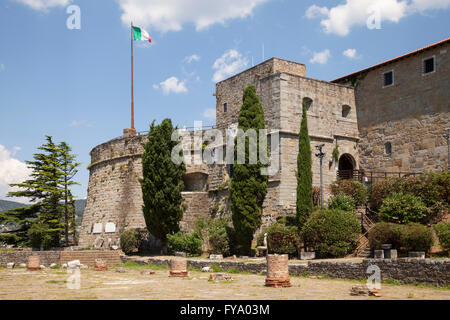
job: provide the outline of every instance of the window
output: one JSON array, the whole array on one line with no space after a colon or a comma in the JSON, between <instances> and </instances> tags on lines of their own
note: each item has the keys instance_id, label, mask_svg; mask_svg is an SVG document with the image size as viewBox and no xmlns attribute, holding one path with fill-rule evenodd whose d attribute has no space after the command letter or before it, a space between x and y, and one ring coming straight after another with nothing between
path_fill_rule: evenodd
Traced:
<instances>
[{"instance_id":1,"label":"window","mask_svg":"<svg viewBox=\"0 0 450 320\"><path fill-rule=\"evenodd\" d=\"M227 109L228 109L227 103L224 103L223 108L223 112L226 113L227 113Z\"/></svg>"},{"instance_id":2,"label":"window","mask_svg":"<svg viewBox=\"0 0 450 320\"><path fill-rule=\"evenodd\" d=\"M385 72L383 75L383 87L385 87L392 86L394 83L394 72L392 69L391 71Z\"/></svg>"},{"instance_id":3,"label":"window","mask_svg":"<svg viewBox=\"0 0 450 320\"><path fill-rule=\"evenodd\" d=\"M310 98L307 97L303 99L303 103L306 103L306 107L307 111L312 111L312 108L313 100Z\"/></svg>"},{"instance_id":4,"label":"window","mask_svg":"<svg viewBox=\"0 0 450 320\"><path fill-rule=\"evenodd\" d=\"M389 142L385 144L385 155L390 156L392 155L392 144Z\"/></svg>"},{"instance_id":5,"label":"window","mask_svg":"<svg viewBox=\"0 0 450 320\"><path fill-rule=\"evenodd\" d=\"M422 67L424 76L426 74L427 74L435 72L436 67L435 62L435 58L434 56L423 60L423 65Z\"/></svg>"},{"instance_id":6,"label":"window","mask_svg":"<svg viewBox=\"0 0 450 320\"><path fill-rule=\"evenodd\" d=\"M347 105L343 105L342 108L342 117L347 118L350 114L351 111L351 107Z\"/></svg>"}]
</instances>

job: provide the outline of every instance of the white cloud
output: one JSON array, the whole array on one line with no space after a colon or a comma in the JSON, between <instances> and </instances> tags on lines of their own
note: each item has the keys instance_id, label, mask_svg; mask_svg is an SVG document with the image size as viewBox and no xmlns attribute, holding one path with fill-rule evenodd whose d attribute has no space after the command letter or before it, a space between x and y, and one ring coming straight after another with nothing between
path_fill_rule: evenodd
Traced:
<instances>
[{"instance_id":1,"label":"white cloud","mask_svg":"<svg viewBox=\"0 0 450 320\"><path fill-rule=\"evenodd\" d=\"M348 49L343 52L343 55L351 59L356 59L358 58L357 51L356 49Z\"/></svg>"},{"instance_id":2,"label":"white cloud","mask_svg":"<svg viewBox=\"0 0 450 320\"><path fill-rule=\"evenodd\" d=\"M0 145L0 198L4 199L8 199L12 201L26 202L28 199L16 198L6 198L6 194L11 191L17 191L17 188L11 188L9 184L17 183L21 183L30 177L31 171L26 164L16 159L14 159L12 153L8 150L2 145ZM14 151L16 152L21 149L15 146Z\"/></svg>"},{"instance_id":3,"label":"white cloud","mask_svg":"<svg viewBox=\"0 0 450 320\"><path fill-rule=\"evenodd\" d=\"M219 58L215 62L212 68L217 71L214 73L212 81L215 82L219 82L223 80L229 76L233 75L242 70L248 65L248 60L242 56L242 54L235 50L232 49L227 51Z\"/></svg>"},{"instance_id":4,"label":"white cloud","mask_svg":"<svg viewBox=\"0 0 450 320\"><path fill-rule=\"evenodd\" d=\"M321 24L325 32L329 34L336 34L342 36L348 35L352 27L359 26L366 26L369 19L376 14L379 18L380 23L385 22L390 22L397 23L403 18L411 14L417 13L421 13L428 10L437 9L445 9L450 7L450 0L345 0L345 3L331 8L321 7L314 5L308 8L306 12L306 17L310 19L321 17Z\"/></svg>"},{"instance_id":5,"label":"white cloud","mask_svg":"<svg viewBox=\"0 0 450 320\"><path fill-rule=\"evenodd\" d=\"M198 62L200 59L200 58L197 54L193 54L193 55L187 57L183 59L183 62L192 63L194 61Z\"/></svg>"},{"instance_id":6,"label":"white cloud","mask_svg":"<svg viewBox=\"0 0 450 320\"><path fill-rule=\"evenodd\" d=\"M211 108L207 108L209 109L205 109L203 113L203 117L207 119L212 120L216 118L216 110Z\"/></svg>"},{"instance_id":7,"label":"white cloud","mask_svg":"<svg viewBox=\"0 0 450 320\"><path fill-rule=\"evenodd\" d=\"M15 0L13 1L18 2L26 5L30 7L35 10L42 11L44 11L53 7L64 7L69 5L73 0Z\"/></svg>"},{"instance_id":8,"label":"white cloud","mask_svg":"<svg viewBox=\"0 0 450 320\"><path fill-rule=\"evenodd\" d=\"M320 7L316 5L313 5L309 7L306 12L306 17L309 19L319 18L320 17L327 16L329 12L328 8L324 7Z\"/></svg>"},{"instance_id":9,"label":"white cloud","mask_svg":"<svg viewBox=\"0 0 450 320\"><path fill-rule=\"evenodd\" d=\"M164 94L167 95L171 93L176 93L176 94L189 92L186 86L185 85L185 81L179 81L179 79L175 77L171 77L166 80L162 82L158 85L153 85L153 88L156 89L162 88Z\"/></svg>"},{"instance_id":10,"label":"white cloud","mask_svg":"<svg viewBox=\"0 0 450 320\"><path fill-rule=\"evenodd\" d=\"M315 52L312 59L311 58L310 63L314 63L325 64L328 62L329 58L331 58L331 54L329 49L325 49L324 51L319 52Z\"/></svg>"},{"instance_id":11,"label":"white cloud","mask_svg":"<svg viewBox=\"0 0 450 320\"><path fill-rule=\"evenodd\" d=\"M129 25L132 20L134 24L144 27L151 27L163 32L172 31L182 31L183 25L191 23L195 25L197 31L205 29L217 23L224 24L227 20L239 18L244 18L250 16L255 8L259 5L270 0L165 0L119 0L119 5L123 12L121 19L124 24Z\"/></svg>"},{"instance_id":12,"label":"white cloud","mask_svg":"<svg viewBox=\"0 0 450 320\"><path fill-rule=\"evenodd\" d=\"M87 121L86 120L82 120L78 121L79 120L73 120L69 125L69 127L78 127L83 126L81 127L91 128L92 126L92 124L91 124Z\"/></svg>"}]
</instances>

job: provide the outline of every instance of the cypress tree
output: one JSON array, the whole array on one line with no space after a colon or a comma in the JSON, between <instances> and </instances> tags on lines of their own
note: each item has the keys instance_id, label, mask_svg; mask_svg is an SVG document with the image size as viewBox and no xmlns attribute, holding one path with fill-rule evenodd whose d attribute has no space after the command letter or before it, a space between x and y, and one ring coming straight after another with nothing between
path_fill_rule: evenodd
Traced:
<instances>
[{"instance_id":1,"label":"cypress tree","mask_svg":"<svg viewBox=\"0 0 450 320\"><path fill-rule=\"evenodd\" d=\"M179 142L171 140L172 134L174 130L170 119L166 119L159 125L155 125L155 121L151 124L148 139L144 146L144 152L142 158L143 177L140 181L143 195L143 212L147 228L152 235L161 240L163 247L163 252L167 253L167 234L174 234L180 230L179 223L183 216L183 200L181 192L184 188L183 176L185 172L185 167L184 163L178 164L173 163L171 156L172 150Z\"/></svg>"},{"instance_id":2,"label":"cypress tree","mask_svg":"<svg viewBox=\"0 0 450 320\"><path fill-rule=\"evenodd\" d=\"M262 176L261 169L266 166L261 163L259 157L256 164L249 164L249 138L245 137L245 164L237 164L237 154L239 145L235 144L235 154L233 176L231 180L230 195L233 225L236 231L237 242L241 251L246 254L250 253L254 233L261 225L262 207L267 191L268 176ZM243 104L241 107L238 122L238 128L243 130L244 134L248 129L253 129L258 133L260 129L265 129L264 111L257 95L255 87L251 85L245 88L243 96ZM258 134L256 151L259 150L260 138ZM241 133L238 132L238 136L235 140L236 143ZM267 143L266 139L262 140ZM253 145L252 149L256 148Z\"/></svg>"},{"instance_id":3,"label":"cypress tree","mask_svg":"<svg viewBox=\"0 0 450 320\"><path fill-rule=\"evenodd\" d=\"M306 101L303 101L303 112L299 136L299 148L297 162L297 192L296 215L296 219L300 231L312 211L313 206L312 191L312 154L308 129L307 116L307 108Z\"/></svg>"}]
</instances>

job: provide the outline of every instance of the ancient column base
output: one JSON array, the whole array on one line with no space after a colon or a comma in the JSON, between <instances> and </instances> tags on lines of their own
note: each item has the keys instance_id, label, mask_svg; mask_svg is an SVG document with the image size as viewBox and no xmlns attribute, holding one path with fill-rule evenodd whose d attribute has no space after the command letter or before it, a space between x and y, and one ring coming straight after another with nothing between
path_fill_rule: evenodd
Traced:
<instances>
[{"instance_id":1,"label":"ancient column base","mask_svg":"<svg viewBox=\"0 0 450 320\"><path fill-rule=\"evenodd\" d=\"M133 128L127 128L123 130L123 136L126 138L128 138L136 136L137 134L136 130Z\"/></svg>"},{"instance_id":2,"label":"ancient column base","mask_svg":"<svg viewBox=\"0 0 450 320\"><path fill-rule=\"evenodd\" d=\"M279 279L273 278L266 278L266 283L264 284L268 287L273 287L277 288L282 287L291 287L290 278Z\"/></svg>"},{"instance_id":3,"label":"ancient column base","mask_svg":"<svg viewBox=\"0 0 450 320\"><path fill-rule=\"evenodd\" d=\"M106 271L109 269L105 266L103 267L96 267L95 266L94 271Z\"/></svg>"},{"instance_id":4,"label":"ancient column base","mask_svg":"<svg viewBox=\"0 0 450 320\"><path fill-rule=\"evenodd\" d=\"M42 269L39 267L27 267L27 270L30 271L37 271Z\"/></svg>"},{"instance_id":5,"label":"ancient column base","mask_svg":"<svg viewBox=\"0 0 450 320\"><path fill-rule=\"evenodd\" d=\"M173 277L188 277L188 271L170 271L170 275L168 276Z\"/></svg>"}]
</instances>

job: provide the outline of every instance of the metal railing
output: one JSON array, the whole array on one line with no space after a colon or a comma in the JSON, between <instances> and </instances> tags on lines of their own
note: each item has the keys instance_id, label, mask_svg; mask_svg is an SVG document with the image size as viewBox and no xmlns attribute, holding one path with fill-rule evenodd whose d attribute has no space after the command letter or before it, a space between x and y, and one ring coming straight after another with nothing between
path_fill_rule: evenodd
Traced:
<instances>
[{"instance_id":1,"label":"metal railing","mask_svg":"<svg viewBox=\"0 0 450 320\"><path fill-rule=\"evenodd\" d=\"M370 184L379 181L385 180L391 178L404 178L412 176L419 176L423 173L419 172L384 172L378 171L352 170L338 170L337 175L337 180L354 180L360 182L368 183Z\"/></svg>"}]
</instances>

